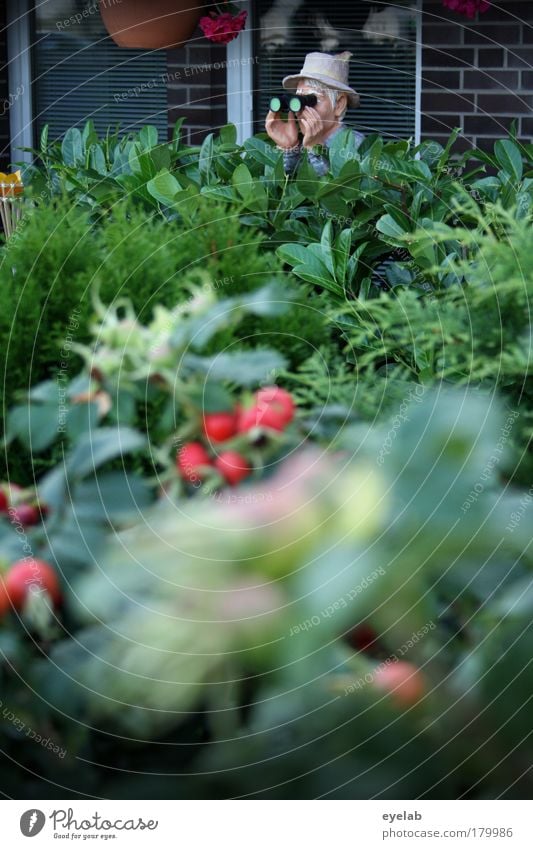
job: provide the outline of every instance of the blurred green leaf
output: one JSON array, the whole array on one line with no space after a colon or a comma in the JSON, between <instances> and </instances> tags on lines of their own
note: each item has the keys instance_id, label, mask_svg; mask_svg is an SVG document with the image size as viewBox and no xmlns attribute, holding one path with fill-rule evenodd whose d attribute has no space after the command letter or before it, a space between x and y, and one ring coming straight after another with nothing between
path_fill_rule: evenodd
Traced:
<instances>
[{"instance_id":1,"label":"blurred green leaf","mask_svg":"<svg viewBox=\"0 0 533 849\"><path fill-rule=\"evenodd\" d=\"M67 460L67 470L71 476L81 478L91 473L108 461L117 457L123 457L144 447L146 443L145 438L137 432L127 427L117 428L103 427L82 435Z\"/></svg>"}]
</instances>

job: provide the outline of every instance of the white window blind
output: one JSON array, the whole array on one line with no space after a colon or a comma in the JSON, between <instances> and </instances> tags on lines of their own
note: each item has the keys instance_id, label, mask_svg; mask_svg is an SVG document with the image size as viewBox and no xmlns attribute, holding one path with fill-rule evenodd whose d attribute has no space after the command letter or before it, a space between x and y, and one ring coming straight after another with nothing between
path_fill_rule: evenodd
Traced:
<instances>
[{"instance_id":1,"label":"white window blind","mask_svg":"<svg viewBox=\"0 0 533 849\"><path fill-rule=\"evenodd\" d=\"M69 127L83 125L88 119L92 119L98 132L102 133L110 126L115 129L118 125L125 131L136 129L147 123L155 125L161 131L161 137L166 138L168 121L166 70L166 52L134 50L119 48L107 34L99 13L97 0L39 0L35 5L33 46L33 80L34 126L38 135L45 124L49 125L51 138L59 138Z\"/></svg>"},{"instance_id":2,"label":"white window blind","mask_svg":"<svg viewBox=\"0 0 533 849\"><path fill-rule=\"evenodd\" d=\"M255 131L263 130L270 96L281 91L282 77L301 71L306 53L316 51L334 53L348 50L353 54L350 63L350 84L361 94L360 106L347 112L345 122L367 134L377 132L388 138L415 137L417 94L416 82L417 64L416 38L418 13L415 3L372 3L367 0L338 0L330 4L313 0L256 0L255 6L255 88L256 96Z\"/></svg>"}]
</instances>

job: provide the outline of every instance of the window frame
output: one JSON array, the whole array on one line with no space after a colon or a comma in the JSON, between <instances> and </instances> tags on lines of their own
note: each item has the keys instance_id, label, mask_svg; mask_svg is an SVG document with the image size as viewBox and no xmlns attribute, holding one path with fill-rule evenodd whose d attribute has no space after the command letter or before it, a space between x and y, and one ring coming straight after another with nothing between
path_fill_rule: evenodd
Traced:
<instances>
[{"instance_id":1,"label":"window frame","mask_svg":"<svg viewBox=\"0 0 533 849\"><path fill-rule=\"evenodd\" d=\"M236 125L238 141L242 143L245 139L253 135L254 62L250 62L248 57L252 58L252 30L256 15L253 1L244 4L249 13L246 29L233 41L227 46L227 88L228 122ZM416 14L415 80L415 124L414 142L417 146L421 140L422 41L422 0L415 0Z\"/></svg>"},{"instance_id":2,"label":"window frame","mask_svg":"<svg viewBox=\"0 0 533 849\"><path fill-rule=\"evenodd\" d=\"M237 140L241 145L244 140L253 135L253 105L254 83L254 66L256 58L253 54L253 29L255 18L255 11L251 2L247 2L242 5L248 13L246 26L239 36L227 45L227 69L226 77L227 99L227 122L235 124L237 131Z\"/></svg>"},{"instance_id":3,"label":"window frame","mask_svg":"<svg viewBox=\"0 0 533 849\"><path fill-rule=\"evenodd\" d=\"M14 100L9 110L10 142L10 152L11 162L32 162L32 154L28 151L20 151L19 147L34 147L33 130L32 61L31 17L33 6L31 0L7 0L6 14L7 22L7 52L9 87L12 92L22 90L23 94Z\"/></svg>"}]
</instances>

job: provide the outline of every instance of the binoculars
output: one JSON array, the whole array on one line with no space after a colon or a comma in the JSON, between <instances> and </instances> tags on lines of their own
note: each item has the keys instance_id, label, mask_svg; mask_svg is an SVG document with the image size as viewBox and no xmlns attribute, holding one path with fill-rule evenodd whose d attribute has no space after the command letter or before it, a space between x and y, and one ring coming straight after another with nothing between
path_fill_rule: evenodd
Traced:
<instances>
[{"instance_id":1,"label":"binoculars","mask_svg":"<svg viewBox=\"0 0 533 849\"><path fill-rule=\"evenodd\" d=\"M272 97L270 101L270 110L274 112L286 112L291 111L295 113L302 111L305 106L314 107L317 103L317 98L315 94L305 95L296 95L290 96L283 94L282 95Z\"/></svg>"}]
</instances>

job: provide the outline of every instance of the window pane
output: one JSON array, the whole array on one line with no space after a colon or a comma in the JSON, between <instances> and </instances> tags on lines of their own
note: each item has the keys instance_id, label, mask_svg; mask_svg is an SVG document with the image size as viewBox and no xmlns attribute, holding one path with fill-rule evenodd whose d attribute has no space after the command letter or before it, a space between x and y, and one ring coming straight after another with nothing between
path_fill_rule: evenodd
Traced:
<instances>
[{"instance_id":1,"label":"window pane","mask_svg":"<svg viewBox=\"0 0 533 849\"><path fill-rule=\"evenodd\" d=\"M415 134L416 78L416 11L413 2L405 5L381 3L374 5L366 0L342 0L329 4L315 0L257 0L255 7L257 64L255 84L256 96L256 131L264 129L264 121L271 95L280 93L282 77L301 71L306 53L316 51L334 53L348 50L353 54L350 63L350 84L361 94L360 106L347 112L345 122L367 133L378 132L388 137L409 137Z\"/></svg>"},{"instance_id":2,"label":"window pane","mask_svg":"<svg viewBox=\"0 0 533 849\"><path fill-rule=\"evenodd\" d=\"M50 0L36 5L34 49L34 113L36 130L39 134L44 124L49 124L51 139L60 136L71 126L84 124L91 117L98 131L102 132L109 126L116 127L119 123L123 130L136 129L147 123L156 125L165 139L167 134L166 55L165 51L143 51L118 48L107 34L99 13L97 0Z\"/></svg>"}]
</instances>

